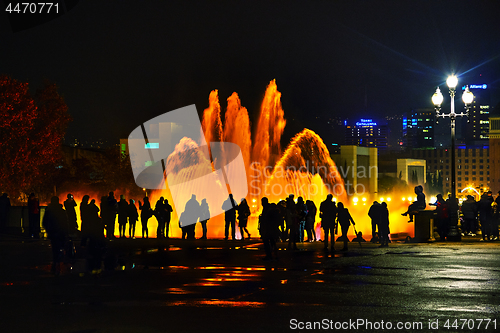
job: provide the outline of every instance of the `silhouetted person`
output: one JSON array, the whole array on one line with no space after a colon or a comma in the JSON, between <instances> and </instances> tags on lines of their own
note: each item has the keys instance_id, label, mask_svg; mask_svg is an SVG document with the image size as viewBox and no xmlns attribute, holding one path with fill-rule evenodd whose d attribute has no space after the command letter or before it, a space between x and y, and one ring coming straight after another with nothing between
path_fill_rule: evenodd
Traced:
<instances>
[{"instance_id":1,"label":"silhouetted person","mask_svg":"<svg viewBox=\"0 0 500 333\"><path fill-rule=\"evenodd\" d=\"M210 212L208 204L206 200L207 199L203 199L200 206L200 222L202 226L203 236L199 239L203 239L206 240L207 238L207 223L210 218Z\"/></svg>"},{"instance_id":2,"label":"silhouetted person","mask_svg":"<svg viewBox=\"0 0 500 333\"><path fill-rule=\"evenodd\" d=\"M190 200L186 203L184 213L183 228L183 232L187 239L195 239L195 228L197 223L200 216L200 204L196 199L196 195L193 194Z\"/></svg>"},{"instance_id":3,"label":"silhouetted person","mask_svg":"<svg viewBox=\"0 0 500 333\"><path fill-rule=\"evenodd\" d=\"M276 259L278 253L278 249L276 245L276 240L280 235L279 226L281 218L279 210L276 204L270 204L265 196L264 196L261 200L262 207L263 207L261 215L259 217L259 228L263 242L266 255L264 260L272 260L273 258L272 253L274 252Z\"/></svg>"},{"instance_id":4,"label":"silhouetted person","mask_svg":"<svg viewBox=\"0 0 500 333\"><path fill-rule=\"evenodd\" d=\"M89 202L90 198L89 195L84 195L80 204L80 208L81 228L81 246L86 246L89 234L89 223L90 225L89 218Z\"/></svg>"},{"instance_id":5,"label":"silhouetted person","mask_svg":"<svg viewBox=\"0 0 500 333\"><path fill-rule=\"evenodd\" d=\"M372 237L371 242L374 243L378 241L376 237L375 238L377 226L379 223L380 218L381 214L380 213L381 209L380 204L376 201L374 201L370 208L368 212L368 215L371 219Z\"/></svg>"},{"instance_id":6,"label":"silhouetted person","mask_svg":"<svg viewBox=\"0 0 500 333\"><path fill-rule=\"evenodd\" d=\"M500 207L500 191L499 191L497 196L494 201L496 205L495 206L495 210L494 217L492 221L492 239L494 240L498 240L500 239L499 230Z\"/></svg>"},{"instance_id":7,"label":"silhouetted person","mask_svg":"<svg viewBox=\"0 0 500 333\"><path fill-rule=\"evenodd\" d=\"M481 227L483 241L487 241L491 240L492 233L491 226L493 217L492 206L494 200L491 194L491 191L483 194L478 204L479 215Z\"/></svg>"},{"instance_id":8,"label":"silhouetted person","mask_svg":"<svg viewBox=\"0 0 500 333\"><path fill-rule=\"evenodd\" d=\"M103 196L101 197L100 206L100 217L103 224L106 229L107 223L107 222L109 219L108 214L109 216L109 211L107 201L107 196Z\"/></svg>"},{"instance_id":9,"label":"silhouetted person","mask_svg":"<svg viewBox=\"0 0 500 333\"><path fill-rule=\"evenodd\" d=\"M423 188L420 184L414 188L414 191L417 196L417 201L413 202L408 208L407 212L406 212L401 215L405 216L410 215L410 220L407 222L413 222L413 217L418 211L426 208L426 204L425 195L423 192Z\"/></svg>"},{"instance_id":10,"label":"silhouetted person","mask_svg":"<svg viewBox=\"0 0 500 333\"><path fill-rule=\"evenodd\" d=\"M187 222L186 217L188 214L185 213L185 211L181 213L181 214L179 217L179 227L181 230L182 236L181 234L181 239L184 240L187 238L187 225L186 227Z\"/></svg>"},{"instance_id":11,"label":"silhouetted person","mask_svg":"<svg viewBox=\"0 0 500 333\"><path fill-rule=\"evenodd\" d=\"M286 200L286 225L288 237L288 249L298 250L297 249L296 243L298 236L299 222L297 214L296 205L294 199L294 195L290 194Z\"/></svg>"},{"instance_id":12,"label":"silhouetted person","mask_svg":"<svg viewBox=\"0 0 500 333\"><path fill-rule=\"evenodd\" d=\"M320 205L320 217L322 221L321 225L324 230L324 249L328 250L329 235L331 239L331 251L334 252L336 222L335 222L337 215L337 209L336 205L334 201L332 201L333 197L333 194L328 194L326 199Z\"/></svg>"},{"instance_id":13,"label":"silhouetted person","mask_svg":"<svg viewBox=\"0 0 500 333\"><path fill-rule=\"evenodd\" d=\"M238 223L240 230L241 238L242 242L245 238L243 233L246 232L249 240L250 238L250 234L248 231L247 227L248 219L250 215L250 208L245 198L242 198L241 202L238 206L237 208L238 216Z\"/></svg>"},{"instance_id":14,"label":"silhouetted person","mask_svg":"<svg viewBox=\"0 0 500 333\"><path fill-rule=\"evenodd\" d=\"M90 224L89 227L89 233L92 233L93 236L101 238L104 238L104 224L101 217L99 217L99 212L100 210L95 203L95 199L92 199L88 205L86 209L87 211L86 217Z\"/></svg>"},{"instance_id":15,"label":"silhouetted person","mask_svg":"<svg viewBox=\"0 0 500 333\"><path fill-rule=\"evenodd\" d=\"M34 193L31 193L28 199L28 204L29 226L29 234L31 238L39 239L40 235L40 218L39 201L36 197Z\"/></svg>"},{"instance_id":16,"label":"silhouetted person","mask_svg":"<svg viewBox=\"0 0 500 333\"><path fill-rule=\"evenodd\" d=\"M164 224L166 228L166 230L164 230L164 234L166 238L169 238L169 233L171 218L171 214L173 211L173 209L171 205L169 204L168 199L165 199L163 208L164 208L162 212Z\"/></svg>"},{"instance_id":17,"label":"silhouetted person","mask_svg":"<svg viewBox=\"0 0 500 333\"><path fill-rule=\"evenodd\" d=\"M61 204L59 202L59 197L53 196L50 203L46 208L43 220L43 225L51 242L53 257L52 272L58 275L60 272L60 264L64 254L65 243L68 233L67 215Z\"/></svg>"},{"instance_id":18,"label":"silhouetted person","mask_svg":"<svg viewBox=\"0 0 500 333\"><path fill-rule=\"evenodd\" d=\"M317 212L317 208L315 204L312 200L307 200L306 203L307 211L308 211L306 219L306 223L305 227L308 236L307 241L310 242L316 241L316 234L314 228L315 223L315 219Z\"/></svg>"},{"instance_id":19,"label":"silhouetted person","mask_svg":"<svg viewBox=\"0 0 500 333\"><path fill-rule=\"evenodd\" d=\"M118 215L119 233L119 237L122 238L126 238L126 228L128 217L128 203L123 195L120 196L120 200L118 203Z\"/></svg>"},{"instance_id":20,"label":"silhouetted person","mask_svg":"<svg viewBox=\"0 0 500 333\"><path fill-rule=\"evenodd\" d=\"M449 208L447 203L442 196L442 194L437 194L437 200L435 204L436 208L435 212L436 216L437 228L439 236L441 241L444 241L448 233L449 229Z\"/></svg>"},{"instance_id":21,"label":"silhouetted person","mask_svg":"<svg viewBox=\"0 0 500 333\"><path fill-rule=\"evenodd\" d=\"M464 222L462 227L464 235L471 236L475 236L476 232L476 223L478 214L477 203L472 195L468 195L466 200L462 204L461 209L463 216Z\"/></svg>"},{"instance_id":22,"label":"silhouetted person","mask_svg":"<svg viewBox=\"0 0 500 333\"><path fill-rule=\"evenodd\" d=\"M142 238L146 237L147 239L148 237L148 221L149 219L153 214L148 196L143 198L144 203L142 204L140 200L139 203L139 208L141 211L141 215L142 234Z\"/></svg>"},{"instance_id":23,"label":"silhouetted person","mask_svg":"<svg viewBox=\"0 0 500 333\"><path fill-rule=\"evenodd\" d=\"M281 199L277 205L280 215L279 227L280 233L280 237L282 241L286 241L288 238L286 227L286 221L285 223L286 217L286 201Z\"/></svg>"},{"instance_id":24,"label":"silhouetted person","mask_svg":"<svg viewBox=\"0 0 500 333\"><path fill-rule=\"evenodd\" d=\"M299 237L299 242L303 243L304 239L304 234L306 222L306 218L308 213L307 208L302 197L300 195L297 200L296 207L296 212L299 223L299 229L298 233Z\"/></svg>"},{"instance_id":25,"label":"silhouetted person","mask_svg":"<svg viewBox=\"0 0 500 333\"><path fill-rule=\"evenodd\" d=\"M87 205L85 217L87 221L88 239L88 259L87 257L89 270L94 274L100 273L101 269L102 259L105 249L104 225L101 218L99 216L99 209L95 203L93 198L90 203ZM106 201L106 197L104 197L104 201Z\"/></svg>"},{"instance_id":26,"label":"silhouetted person","mask_svg":"<svg viewBox=\"0 0 500 333\"><path fill-rule=\"evenodd\" d=\"M135 201L132 199L129 200L128 213L127 213L129 224L129 237L135 239L135 230L139 215L138 214L137 208L135 205Z\"/></svg>"},{"instance_id":27,"label":"silhouetted person","mask_svg":"<svg viewBox=\"0 0 500 333\"><path fill-rule=\"evenodd\" d=\"M116 217L118 210L118 204L113 192L109 192L109 195L107 199L107 209L108 207L107 221L105 222L106 226L106 237L110 239L111 239L115 238L114 234Z\"/></svg>"},{"instance_id":28,"label":"silhouetted person","mask_svg":"<svg viewBox=\"0 0 500 333\"><path fill-rule=\"evenodd\" d=\"M3 193L1 197L0 198L0 231L3 231L6 227L7 226L10 215L10 211L11 205L10 200L7 193Z\"/></svg>"},{"instance_id":29,"label":"silhouetted person","mask_svg":"<svg viewBox=\"0 0 500 333\"><path fill-rule=\"evenodd\" d=\"M344 242L344 247L343 245L342 251L347 251L348 247L348 245L347 247L349 241L347 235L349 227L351 223L355 226L355 223L352 218L347 208L344 208L343 202L339 202L337 206L337 219L340 225L342 232L342 238Z\"/></svg>"},{"instance_id":30,"label":"silhouetted person","mask_svg":"<svg viewBox=\"0 0 500 333\"><path fill-rule=\"evenodd\" d=\"M386 202L381 202L379 211L380 217L378 221L378 228L380 237L380 241L381 243L380 247L388 247L390 230L389 229L389 213Z\"/></svg>"},{"instance_id":31,"label":"silhouetted person","mask_svg":"<svg viewBox=\"0 0 500 333\"><path fill-rule=\"evenodd\" d=\"M225 240L228 240L229 232L229 228L231 228L231 232L232 240L235 240L235 228L236 214L237 204L233 198L233 194L229 194L229 196L227 200L223 202L222 208L225 212Z\"/></svg>"},{"instance_id":32,"label":"silhouetted person","mask_svg":"<svg viewBox=\"0 0 500 333\"><path fill-rule=\"evenodd\" d=\"M75 233L78 228L77 220L77 216L75 208L77 205L72 194L67 194L67 198L64 202L64 209L66 210L68 225L69 230L69 234L75 234Z\"/></svg>"},{"instance_id":33,"label":"silhouetted person","mask_svg":"<svg viewBox=\"0 0 500 333\"><path fill-rule=\"evenodd\" d=\"M157 238L163 238L164 236L165 229L164 212L164 198L162 195L157 201L155 205L154 214L156 218L158 223L157 232Z\"/></svg>"},{"instance_id":34,"label":"silhouetted person","mask_svg":"<svg viewBox=\"0 0 500 333\"><path fill-rule=\"evenodd\" d=\"M295 220L295 207L294 196L293 194L289 194L289 195L285 200L285 241L290 239L290 236L291 230Z\"/></svg>"}]
</instances>

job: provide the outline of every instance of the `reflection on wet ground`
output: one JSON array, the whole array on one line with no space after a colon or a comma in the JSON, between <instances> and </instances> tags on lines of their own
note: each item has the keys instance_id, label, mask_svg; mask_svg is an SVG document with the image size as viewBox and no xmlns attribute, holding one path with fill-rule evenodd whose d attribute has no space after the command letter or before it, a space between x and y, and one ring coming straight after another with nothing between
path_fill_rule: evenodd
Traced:
<instances>
[{"instance_id":1,"label":"reflection on wet ground","mask_svg":"<svg viewBox=\"0 0 500 333\"><path fill-rule=\"evenodd\" d=\"M244 307L255 308L264 307L266 304L263 302L238 301L213 300L194 300L192 301L182 301L168 302L164 305L171 306L193 306L197 307L202 306L208 306L229 307Z\"/></svg>"},{"instance_id":2,"label":"reflection on wet ground","mask_svg":"<svg viewBox=\"0 0 500 333\"><path fill-rule=\"evenodd\" d=\"M209 306L242 307L256 308L269 304L283 306L293 306L293 302L262 302L258 299L278 292L289 293L284 289L299 288L305 284L326 284L339 285L337 274L347 269L340 267L325 267L326 262L340 258L363 256L365 254L356 253L324 252L319 242L315 247L310 244L298 251L288 251L285 243L279 252L279 259L272 261L263 261L264 253L262 243L255 242L247 244L225 242L223 246L217 246L218 241L203 247L195 246L196 243L178 243L155 247L127 248L121 242L119 248L109 249L107 255L112 255L116 264L115 273L120 270L137 280L143 275L157 275L162 280L147 286L149 294L164 295L161 305L170 306L179 305L201 307ZM102 274L104 279L113 272L106 271ZM362 271L365 267L357 269Z\"/></svg>"},{"instance_id":3,"label":"reflection on wet ground","mask_svg":"<svg viewBox=\"0 0 500 333\"><path fill-rule=\"evenodd\" d=\"M276 293L288 294L295 289L303 289L305 284L309 288L314 285L344 286L361 286L369 283L361 278L368 276L367 270L372 268L366 265L333 265L335 260L364 257L368 254L357 252L326 252L321 248L321 244L302 248L301 251L289 251L284 247L280 249L279 259L267 262L262 260L264 255L261 243L238 245L231 244L223 246L189 247L174 252L170 251L182 246L175 246L134 250L135 255L128 259L136 261L139 271L146 269L154 271L160 269L166 286L151 287L150 293L158 295L166 295L162 304L166 306L181 306L202 307L211 306L256 308L268 305L277 306L293 306L293 302L258 301ZM349 275L349 279L341 278ZM352 275L360 278L352 279Z\"/></svg>"},{"instance_id":4,"label":"reflection on wet ground","mask_svg":"<svg viewBox=\"0 0 500 333\"><path fill-rule=\"evenodd\" d=\"M198 309L236 308L251 311L267 308L312 309L309 313L344 306L361 309L393 309L405 308L442 313L498 313L499 307L492 297L498 293L500 270L495 263L498 250L458 250L451 248L392 244L390 249L382 249L368 244L362 248L355 246L347 252L325 252L321 243L303 245L300 251L288 251L283 243L276 260L263 262L264 253L262 243L227 243L220 241L208 242L204 248L198 244L172 240L170 244L156 244L137 246L133 242L113 244L108 249L103 261L114 264L114 269L105 270L97 276L82 272L82 258L77 258L68 264L62 274L56 280L50 273L50 264L24 265L17 267L17 278L12 277L0 279L0 291L8 291L13 299L22 288L36 288L44 284L64 287L51 302L66 305L100 304L121 307L169 307L169 311L175 307ZM46 247L46 261L50 263L50 248ZM452 298L439 297L440 293L444 293ZM429 295L437 298L429 302Z\"/></svg>"}]
</instances>

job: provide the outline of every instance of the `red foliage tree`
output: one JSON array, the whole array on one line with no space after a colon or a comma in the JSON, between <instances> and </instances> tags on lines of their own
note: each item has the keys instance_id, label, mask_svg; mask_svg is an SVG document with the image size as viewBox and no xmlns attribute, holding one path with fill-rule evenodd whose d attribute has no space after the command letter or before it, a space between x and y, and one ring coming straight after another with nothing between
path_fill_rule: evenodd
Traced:
<instances>
[{"instance_id":1,"label":"red foliage tree","mask_svg":"<svg viewBox=\"0 0 500 333\"><path fill-rule=\"evenodd\" d=\"M8 192L12 198L16 198L22 193L28 193L39 189L42 184L53 177L56 172L56 167L61 158L61 145L68 124L71 119L67 111L67 106L58 92L55 84L46 83L43 88L37 91L34 99L30 96L28 83L21 82L1 74L0 80L0 187L4 192Z\"/></svg>"}]
</instances>

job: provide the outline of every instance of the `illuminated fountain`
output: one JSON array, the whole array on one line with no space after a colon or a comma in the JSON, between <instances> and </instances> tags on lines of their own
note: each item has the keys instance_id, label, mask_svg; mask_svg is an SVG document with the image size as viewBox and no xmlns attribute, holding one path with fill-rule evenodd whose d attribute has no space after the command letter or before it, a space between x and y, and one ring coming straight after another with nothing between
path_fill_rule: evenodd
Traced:
<instances>
[{"instance_id":1,"label":"illuminated fountain","mask_svg":"<svg viewBox=\"0 0 500 333\"><path fill-rule=\"evenodd\" d=\"M292 193L297 197L301 196L306 200L312 200L318 208L316 223L319 221L319 206L329 193L333 194L336 200L345 202L357 224L357 230L366 235L371 235L371 228L367 213L373 197L365 194L365 203L355 204L347 197L342 179L334 163L326 146L318 135L311 130L305 129L293 138L282 154L280 142L286 123L281 103L281 94L277 89L275 80L268 84L252 139L251 126L247 110L242 104L237 94L233 93L227 100L227 108L222 121L218 90L212 91L209 96L209 107L204 110L202 124L206 142L216 142L221 141L237 143L241 150L246 169L249 192L246 198L251 208L252 214L249 220L248 228L253 237L258 237L257 218L260 212L260 199L265 195L272 202L277 202ZM401 221L401 216L397 217L407 206L399 200L400 204L390 204L392 232L409 232L413 226ZM211 219L208 224L209 238L224 238L224 219L222 214ZM174 211L170 237L180 237L181 231L177 226L178 217L182 211ZM152 204L162 195L172 201L168 189L154 191L151 195ZM201 234L201 227L197 225L197 235ZM321 237L319 227L316 234ZM156 220L149 223L156 226ZM184 206L175 208L183 210ZM396 219L400 224L395 226ZM235 198L238 202L243 198ZM368 206L366 197L370 200ZM199 202L203 198L197 198Z\"/></svg>"},{"instance_id":2,"label":"illuminated fountain","mask_svg":"<svg viewBox=\"0 0 500 333\"><path fill-rule=\"evenodd\" d=\"M209 106L203 112L202 127L206 142L234 142L240 147L246 171L248 186L248 193L246 197L252 212L247 226L253 238L258 238L257 221L261 209L260 200L264 195L272 202L278 202L292 193L297 197L301 196L306 200L312 200L318 209L316 220L316 232L318 237L323 238L319 225L319 206L330 192L337 202L343 202L349 209L356 223L356 229L363 232L367 241L371 236L371 222L367 215L372 200L387 201L390 213L391 233L406 233L413 234L413 224L409 224L400 214L408 207L407 193L394 194L392 199L376 197L372 194L362 194L348 197L344 188L344 183L321 137L311 130L305 129L296 135L282 153L280 142L286 123L281 103L281 95L274 80L268 84L252 139L251 126L247 109L243 107L237 93L233 93L227 100L227 107L222 122L218 91L212 91L209 96ZM208 153L196 149L200 143L188 138L183 138L177 145L174 152L167 158L166 168L167 184L180 183L185 179L191 179L214 170L214 163L207 159ZM208 238L224 238L224 219L223 214L211 218L208 223ZM216 183L210 198L206 198L212 211L227 198L220 196L224 186ZM185 207L174 207L169 237L181 237L181 230L178 226L178 217ZM150 195L150 201L153 208L161 195L173 204L172 196L168 187L163 190L154 190ZM153 216L149 221L149 237L156 237L157 220ZM141 224L138 220L136 228L136 237L141 236ZM198 222L196 229L197 238L201 235L201 226ZM181 156L186 151L192 152L190 156ZM78 205L82 199L75 195ZM185 202L191 197L186 192ZM354 235L353 228L350 228L350 236ZM121 193L115 192L115 197L119 198ZM242 198L234 197L239 202ZM404 196L406 201L401 201ZM200 203L202 198L197 198Z\"/></svg>"}]
</instances>

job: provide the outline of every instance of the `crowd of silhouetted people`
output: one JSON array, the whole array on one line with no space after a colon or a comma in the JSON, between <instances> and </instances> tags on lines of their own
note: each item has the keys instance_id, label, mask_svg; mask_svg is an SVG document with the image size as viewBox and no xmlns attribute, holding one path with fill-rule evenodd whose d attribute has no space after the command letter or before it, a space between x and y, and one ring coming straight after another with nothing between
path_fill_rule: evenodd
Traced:
<instances>
[{"instance_id":1,"label":"crowd of silhouetted people","mask_svg":"<svg viewBox=\"0 0 500 333\"><path fill-rule=\"evenodd\" d=\"M318 209L312 200L308 200L304 201L302 197L298 197L295 202L294 195L290 194L287 198L276 203L270 203L267 197L261 198L262 212L259 218L259 230L263 241L266 254L265 260L270 260L276 257L278 253L276 242L279 241L288 242L288 249L297 250L297 242L309 242L318 241L315 229L315 225ZM329 194L319 207L319 216L321 220L321 226L324 230L324 251L335 251L335 235L338 234L339 224L342 234L340 238L343 243L342 251L347 251L349 239L347 237L348 230L351 225L355 226L355 223L347 208L340 202L336 203L333 199L333 195Z\"/></svg>"},{"instance_id":2,"label":"crowd of silhouetted people","mask_svg":"<svg viewBox=\"0 0 500 333\"><path fill-rule=\"evenodd\" d=\"M461 206L462 218L462 235L475 236L480 229L481 231L483 241L494 241L499 240L499 223L500 213L499 209L500 201L500 190L497 196L494 200L491 190L487 192L482 194L479 201L476 201L472 195L467 196L467 200L463 201Z\"/></svg>"},{"instance_id":3,"label":"crowd of silhouetted people","mask_svg":"<svg viewBox=\"0 0 500 333\"><path fill-rule=\"evenodd\" d=\"M262 211L258 218L258 230L262 239L267 261L277 257L278 251L277 242L288 242L288 249L297 250L297 242L323 242L325 251L335 251L335 238L340 229L341 235L337 240L343 243L342 251L347 251L349 241L347 234L352 224L356 235L352 242L365 242L362 233L356 231L354 221L349 211L342 202L336 202L330 193L317 208L315 202L291 195L273 204L265 197L261 198ZM169 238L171 228L170 223L173 209L166 198L160 197L153 206L147 196L138 201L138 207L133 199L126 200L123 194L118 201L112 192L107 196L102 196L99 205L88 195L84 195L79 206L81 223L80 228L81 246L87 247L89 256L88 265L91 270L99 269L105 248L105 238L114 239L116 223L118 224L119 238L127 238L135 239L136 224L140 220L143 239L149 237L149 220L154 216L157 221L156 238ZM52 244L53 258L53 270L57 271L63 255L75 248L71 241L78 236L77 204L72 194L68 194L66 200L61 204L57 196L52 197L46 209L42 223ZM478 202L470 194L460 207L462 235L475 236L481 229L483 241L499 240L498 230L500 194L494 199L490 191L483 194ZM250 239L251 235L247 228L251 210L245 198L238 203L230 193L220 207L224 212L224 240L236 240L236 220L241 240ZM182 231L182 239L195 239L195 228L197 223L201 224L202 236L197 239L207 240L210 208L205 197L200 203L194 194L186 203L179 217L179 226ZM389 212L387 203L374 201L367 213L371 220L372 242L379 242L381 247L387 247L390 241ZM446 201L440 193L435 203L435 218L437 230L441 239L446 239L450 226L450 209L453 209L449 197ZM40 204L35 194L31 193L28 198L29 235L33 238L40 238ZM411 217L409 222L413 222L413 217L427 206L422 186L416 186L415 191L417 198L402 215ZM5 225L11 205L7 194L3 193L0 199L0 226ZM324 236L322 240L316 235L316 217L319 211L320 225Z\"/></svg>"},{"instance_id":4,"label":"crowd of silhouetted people","mask_svg":"<svg viewBox=\"0 0 500 333\"><path fill-rule=\"evenodd\" d=\"M119 201L111 191L108 196L101 197L99 205L88 195L84 195L79 205L81 224L80 228L81 246L87 246L91 259L89 265L91 269L100 265L105 244L105 238L112 239L116 238L114 234L117 221L120 238L135 238L136 225L140 218L143 239L149 237L149 229L148 225L150 218L155 217L157 222L156 238L169 238L172 207L164 197L160 197L153 206L147 196L138 201L138 209L133 199L126 200L122 194ZM263 240L267 260L277 255L277 241L288 242L288 249L297 249L297 242L309 242L318 241L315 228L318 209L312 200L305 200L301 196L294 200L294 194L276 203L270 203L266 197L261 199L262 211L258 219L259 236ZM61 260L62 253L67 250L67 240L76 237L78 228L77 205L72 194L68 194L66 200L61 204L55 195L46 209L42 223L52 244L54 259L54 271ZM319 206L319 215L324 233L324 249L334 251L335 236L339 229L342 234L343 246L342 250L347 250L349 240L347 236L350 225L356 225L348 210L341 202L335 203L331 194ZM221 206L225 219L224 240L236 240L236 220L239 230L241 240L250 239L251 235L247 227L251 211L246 199L242 198L238 204L231 193ZM207 223L210 218L210 210L206 198L199 203L195 195L191 195L179 217L179 226L182 231L182 239L196 239L195 234L196 223L201 223L203 235L198 239L207 239ZM39 201L33 193L28 198L28 208L30 219L30 236L37 239L40 234ZM6 205L0 202L0 210ZM362 239L361 232L358 236Z\"/></svg>"}]
</instances>

